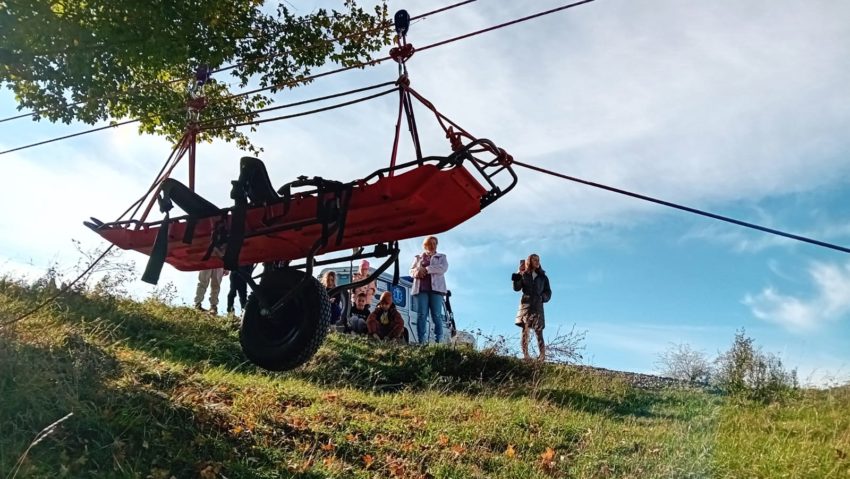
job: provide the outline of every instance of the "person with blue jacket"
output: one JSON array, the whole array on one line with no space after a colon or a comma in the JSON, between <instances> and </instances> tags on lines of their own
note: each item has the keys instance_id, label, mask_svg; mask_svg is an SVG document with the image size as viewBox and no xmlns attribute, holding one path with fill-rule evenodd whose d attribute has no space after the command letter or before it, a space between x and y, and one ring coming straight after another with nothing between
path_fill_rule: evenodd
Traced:
<instances>
[{"instance_id":1,"label":"person with blue jacket","mask_svg":"<svg viewBox=\"0 0 850 479\"><path fill-rule=\"evenodd\" d=\"M447 289L444 275L448 269L448 263L445 255L437 252L438 239L434 236L428 236L423 243L423 252L415 257L410 269L410 274L413 278L413 284L411 292L417 302L417 326L418 340L420 344L428 344L430 328L428 320L429 312L434 325L434 338L437 343L442 342L444 333L444 323L443 304Z\"/></svg>"},{"instance_id":2,"label":"person with blue jacket","mask_svg":"<svg viewBox=\"0 0 850 479\"><path fill-rule=\"evenodd\" d=\"M512 275L513 289L518 292L522 292L520 303L514 324L522 328L521 346L524 359L530 359L528 351L529 331L533 330L536 334L540 361L545 361L545 344L543 336L543 331L545 324L544 304L551 299L551 290L548 278L540 263L540 257L536 254L530 254L526 260L520 260L519 271Z\"/></svg>"}]
</instances>

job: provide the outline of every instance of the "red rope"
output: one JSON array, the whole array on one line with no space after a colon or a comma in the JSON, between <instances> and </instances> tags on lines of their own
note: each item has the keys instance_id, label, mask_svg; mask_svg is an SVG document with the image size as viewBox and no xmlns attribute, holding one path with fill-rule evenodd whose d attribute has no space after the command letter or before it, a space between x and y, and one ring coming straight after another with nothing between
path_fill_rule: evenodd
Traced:
<instances>
[{"instance_id":1,"label":"red rope","mask_svg":"<svg viewBox=\"0 0 850 479\"><path fill-rule=\"evenodd\" d=\"M137 200L128 207L115 221L117 222L121 220L131 209L136 208L130 216L131 220L135 216L145 199L154 189L159 183L160 179L177 152L182 147L186 133L184 135L174 146L170 154L147 191Z\"/></svg>"},{"instance_id":2,"label":"red rope","mask_svg":"<svg viewBox=\"0 0 850 479\"><path fill-rule=\"evenodd\" d=\"M181 140L180 148L171 165L164 174L159 177L154 183L154 188L149 189L149 192L160 185L163 181L169 177L174 169L189 149L189 145L195 142L196 135L197 131L191 127L184 135ZM137 230L146 219L153 205L156 201L157 195L154 193L147 205L137 224Z\"/></svg>"}]
</instances>

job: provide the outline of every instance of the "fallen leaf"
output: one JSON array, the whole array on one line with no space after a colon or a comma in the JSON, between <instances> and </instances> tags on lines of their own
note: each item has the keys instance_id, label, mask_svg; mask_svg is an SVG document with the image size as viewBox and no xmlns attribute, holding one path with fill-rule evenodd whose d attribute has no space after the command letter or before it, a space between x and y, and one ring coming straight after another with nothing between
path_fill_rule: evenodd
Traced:
<instances>
[{"instance_id":1,"label":"fallen leaf","mask_svg":"<svg viewBox=\"0 0 850 479\"><path fill-rule=\"evenodd\" d=\"M215 479L218 477L220 470L220 466L216 464L206 464L199 472L199 476L203 479Z\"/></svg>"},{"instance_id":2,"label":"fallen leaf","mask_svg":"<svg viewBox=\"0 0 850 479\"><path fill-rule=\"evenodd\" d=\"M323 459L323 464L326 466L331 466L335 464L335 457L333 456L328 456Z\"/></svg>"},{"instance_id":3,"label":"fallen leaf","mask_svg":"<svg viewBox=\"0 0 850 479\"><path fill-rule=\"evenodd\" d=\"M512 444L508 444L508 445L504 453L506 457L510 458L514 458L516 454L515 451L514 447Z\"/></svg>"},{"instance_id":4,"label":"fallen leaf","mask_svg":"<svg viewBox=\"0 0 850 479\"><path fill-rule=\"evenodd\" d=\"M346 440L350 442L354 442L358 440L358 436L350 433L345 436Z\"/></svg>"},{"instance_id":5,"label":"fallen leaf","mask_svg":"<svg viewBox=\"0 0 850 479\"><path fill-rule=\"evenodd\" d=\"M547 447L545 451L540 455L541 459L541 465L547 472L551 472L555 467L554 456L555 458L555 451L551 447Z\"/></svg>"},{"instance_id":6,"label":"fallen leaf","mask_svg":"<svg viewBox=\"0 0 850 479\"><path fill-rule=\"evenodd\" d=\"M339 397L340 396L336 393L327 393L323 395L323 400L331 402L336 401Z\"/></svg>"},{"instance_id":7,"label":"fallen leaf","mask_svg":"<svg viewBox=\"0 0 850 479\"><path fill-rule=\"evenodd\" d=\"M447 446L449 442L449 440L448 436L444 434L440 434L438 437L438 442L437 440L438 445L443 446Z\"/></svg>"},{"instance_id":8,"label":"fallen leaf","mask_svg":"<svg viewBox=\"0 0 850 479\"><path fill-rule=\"evenodd\" d=\"M404 464L401 460L393 459L388 461L388 467L391 477L403 477L405 474L405 468Z\"/></svg>"},{"instance_id":9,"label":"fallen leaf","mask_svg":"<svg viewBox=\"0 0 850 479\"><path fill-rule=\"evenodd\" d=\"M369 454L367 454L362 457L366 469L370 468L370 467L374 461L374 457Z\"/></svg>"},{"instance_id":10,"label":"fallen leaf","mask_svg":"<svg viewBox=\"0 0 850 479\"><path fill-rule=\"evenodd\" d=\"M334 450L335 449L335 445L329 440L327 444L323 444L321 447L321 450L326 452L330 452Z\"/></svg>"},{"instance_id":11,"label":"fallen leaf","mask_svg":"<svg viewBox=\"0 0 850 479\"><path fill-rule=\"evenodd\" d=\"M451 451L457 456L458 456L462 455L465 451L466 450L464 446L460 444L455 444L457 445L452 446Z\"/></svg>"}]
</instances>

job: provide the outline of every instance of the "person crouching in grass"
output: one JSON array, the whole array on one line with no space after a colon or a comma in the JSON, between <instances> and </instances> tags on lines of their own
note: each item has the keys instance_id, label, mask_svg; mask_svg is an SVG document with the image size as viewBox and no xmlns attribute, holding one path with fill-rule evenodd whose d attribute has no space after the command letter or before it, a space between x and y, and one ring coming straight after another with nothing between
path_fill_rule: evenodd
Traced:
<instances>
[{"instance_id":1,"label":"person crouching in grass","mask_svg":"<svg viewBox=\"0 0 850 479\"><path fill-rule=\"evenodd\" d=\"M381 339L396 340L402 337L404 330L404 322L393 301L392 294L388 291L383 292L375 309L369 316L367 320L367 327L370 337L377 339Z\"/></svg>"}]
</instances>

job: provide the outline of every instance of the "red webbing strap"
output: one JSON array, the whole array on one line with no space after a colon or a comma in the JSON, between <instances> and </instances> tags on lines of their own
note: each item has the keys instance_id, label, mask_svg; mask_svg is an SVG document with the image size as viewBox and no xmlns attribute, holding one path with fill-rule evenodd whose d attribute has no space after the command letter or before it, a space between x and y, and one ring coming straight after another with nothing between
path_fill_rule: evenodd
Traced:
<instances>
[{"instance_id":1,"label":"red webbing strap","mask_svg":"<svg viewBox=\"0 0 850 479\"><path fill-rule=\"evenodd\" d=\"M428 100L423 97L417 92L408 86L405 86L405 90L427 108L433 112L439 124L445 133L451 144L454 152L462 148L462 136L472 141L477 139L456 123L438 111L434 105ZM446 126L447 123L452 126Z\"/></svg>"},{"instance_id":2,"label":"red webbing strap","mask_svg":"<svg viewBox=\"0 0 850 479\"><path fill-rule=\"evenodd\" d=\"M433 104L407 85L404 87L409 94L415 98L427 108L433 112L438 122L443 129L452 146L453 151L457 151L464 147L462 139L465 138L472 142L478 139L464 129L459 125L437 110ZM495 150L491 147L485 145L481 151L488 151L498 158L499 163L510 163L513 158L502 149ZM480 163L484 163L477 159L473 157L474 160ZM446 127L446 122L450 125Z\"/></svg>"},{"instance_id":3,"label":"red webbing strap","mask_svg":"<svg viewBox=\"0 0 850 479\"><path fill-rule=\"evenodd\" d=\"M114 222L120 222L133 208L135 208L129 218L132 219L138 212L145 199L158 185L161 177L171 163L173 159L180 149L185 139L181 138L174 146L171 152L158 173L155 179L144 194L127 208Z\"/></svg>"},{"instance_id":4,"label":"red webbing strap","mask_svg":"<svg viewBox=\"0 0 850 479\"><path fill-rule=\"evenodd\" d=\"M169 178L172 172L189 148L190 144L194 143L195 135L188 131L182 138L178 149L174 159L171 165L155 182L155 186L157 189L164 179ZM157 194L156 189L148 203L142 215L139 219L135 229L139 229L141 225L146 219L157 199Z\"/></svg>"}]
</instances>

